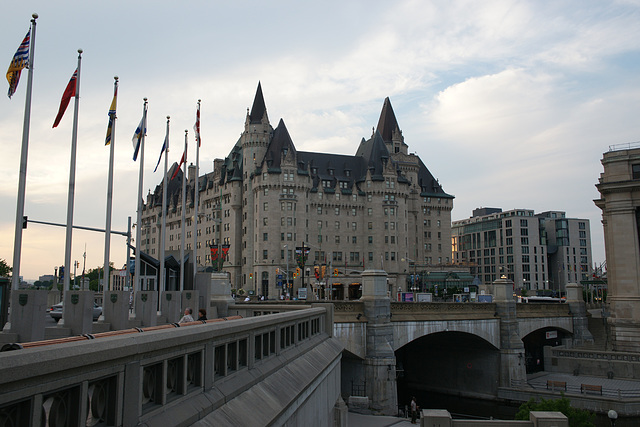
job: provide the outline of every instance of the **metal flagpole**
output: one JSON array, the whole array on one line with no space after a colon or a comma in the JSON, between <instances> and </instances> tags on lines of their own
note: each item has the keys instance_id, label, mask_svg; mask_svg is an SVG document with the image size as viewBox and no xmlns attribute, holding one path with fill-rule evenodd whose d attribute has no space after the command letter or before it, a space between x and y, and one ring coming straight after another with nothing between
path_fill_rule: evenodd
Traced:
<instances>
[{"instance_id":1,"label":"metal flagpole","mask_svg":"<svg viewBox=\"0 0 640 427\"><path fill-rule=\"evenodd\" d=\"M26 186L26 177L30 123L31 102L32 94L32 84L34 64L35 41L36 29L36 20L39 16L34 12L31 22L31 30L29 50L29 62L24 117L19 177L19 182L17 200L14 247L12 271L12 290L18 290L20 281L21 248L25 198Z\"/></svg>"},{"instance_id":2,"label":"metal flagpole","mask_svg":"<svg viewBox=\"0 0 640 427\"><path fill-rule=\"evenodd\" d=\"M187 142L188 130L185 130L184 159L184 168L182 188L181 231L181 237L180 254L181 258L180 263L181 266L180 271L180 291L184 291L184 278L185 270L184 266L185 242L185 228L186 206L186 190L187 168Z\"/></svg>"},{"instance_id":3,"label":"metal flagpole","mask_svg":"<svg viewBox=\"0 0 640 427\"><path fill-rule=\"evenodd\" d=\"M196 170L194 186L194 205L195 209L194 222L193 252L194 256L193 263L194 268L193 273L193 289L195 289L197 272L197 265L196 260L198 223L199 217L198 219L199 181L199 160L200 136L200 104L201 100L199 98L196 118L196 122L194 128L196 141Z\"/></svg>"},{"instance_id":4,"label":"metal flagpole","mask_svg":"<svg viewBox=\"0 0 640 427\"><path fill-rule=\"evenodd\" d=\"M106 293L111 290L110 281L110 268L109 264L110 254L110 241L112 213L113 183L114 154L115 138L116 118L115 111L112 114L110 150L108 178L107 197L106 215L104 261L103 274L103 286L104 296L103 301L107 302ZM118 85L118 77L114 76L114 102L116 100Z\"/></svg>"},{"instance_id":5,"label":"metal flagpole","mask_svg":"<svg viewBox=\"0 0 640 427\"><path fill-rule=\"evenodd\" d=\"M63 301L66 301L66 295L69 289L70 283L72 235L75 186L76 162L77 140L78 115L79 105L79 94L81 70L81 61L82 49L78 49L78 59L75 95L71 150L69 185L67 212L66 234L65 247L65 269L66 273L64 279Z\"/></svg>"},{"instance_id":6,"label":"metal flagpole","mask_svg":"<svg viewBox=\"0 0 640 427\"><path fill-rule=\"evenodd\" d=\"M160 258L160 278L161 284L160 288L162 291L166 291L165 262L166 227L167 203L167 196L168 180L167 176L168 172L169 134L170 116L167 116L166 134L165 143L166 145L164 154L165 158L164 167L163 190L162 205L162 216Z\"/></svg>"},{"instance_id":7,"label":"metal flagpole","mask_svg":"<svg viewBox=\"0 0 640 427\"><path fill-rule=\"evenodd\" d=\"M140 143L140 155L139 178L137 210L136 229L135 246L136 250L135 255L135 269L134 276L135 274L134 291L140 291L141 289L140 271L141 249L141 232L142 226L141 222L142 206L143 177L144 163L144 145L146 133L147 121L147 99L145 96L143 107L143 116Z\"/></svg>"}]
</instances>

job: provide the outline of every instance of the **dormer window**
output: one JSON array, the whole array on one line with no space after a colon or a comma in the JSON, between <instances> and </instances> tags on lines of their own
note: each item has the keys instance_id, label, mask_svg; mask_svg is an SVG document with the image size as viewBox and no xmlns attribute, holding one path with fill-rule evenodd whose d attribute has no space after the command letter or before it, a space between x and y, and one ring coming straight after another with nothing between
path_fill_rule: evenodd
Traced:
<instances>
[{"instance_id":1,"label":"dormer window","mask_svg":"<svg viewBox=\"0 0 640 427\"><path fill-rule=\"evenodd\" d=\"M282 151L283 151L284 156L286 156L288 152L288 147L283 147Z\"/></svg>"},{"instance_id":2,"label":"dormer window","mask_svg":"<svg viewBox=\"0 0 640 427\"><path fill-rule=\"evenodd\" d=\"M349 170L345 170L345 175L346 177L350 177L351 175L351 171Z\"/></svg>"},{"instance_id":3,"label":"dormer window","mask_svg":"<svg viewBox=\"0 0 640 427\"><path fill-rule=\"evenodd\" d=\"M317 167L313 167L311 170L312 174L317 175Z\"/></svg>"},{"instance_id":4,"label":"dormer window","mask_svg":"<svg viewBox=\"0 0 640 427\"><path fill-rule=\"evenodd\" d=\"M329 169L328 172L330 176L333 176L334 174L334 169Z\"/></svg>"}]
</instances>

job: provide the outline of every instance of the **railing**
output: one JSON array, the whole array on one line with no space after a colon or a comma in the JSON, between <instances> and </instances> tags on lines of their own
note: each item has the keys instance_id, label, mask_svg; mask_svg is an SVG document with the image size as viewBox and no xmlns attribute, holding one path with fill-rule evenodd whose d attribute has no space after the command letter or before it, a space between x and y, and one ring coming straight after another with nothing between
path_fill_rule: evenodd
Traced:
<instances>
[{"instance_id":1,"label":"railing","mask_svg":"<svg viewBox=\"0 0 640 427\"><path fill-rule=\"evenodd\" d=\"M563 348L558 349L552 348L551 351L552 357L562 357L578 359L600 360L626 362L633 362L637 363L640 362L640 354L636 353L608 352L603 352L588 350L565 349Z\"/></svg>"},{"instance_id":2,"label":"railing","mask_svg":"<svg viewBox=\"0 0 640 427\"><path fill-rule=\"evenodd\" d=\"M640 148L640 141L636 141L638 142L633 142L617 144L609 146L609 151L616 151L628 149Z\"/></svg>"},{"instance_id":3,"label":"railing","mask_svg":"<svg viewBox=\"0 0 640 427\"><path fill-rule=\"evenodd\" d=\"M256 384L267 375L276 371L328 338L327 324L332 321L326 308L316 307L286 313L215 323L194 322L189 327L174 327L105 337L53 344L41 342L39 346L0 353L0 419L7 425L77 426L81 425L104 426L150 424L158 423L169 413L198 418L204 408L172 410L208 390L217 387L218 400L207 404L211 411ZM260 375L249 374L255 368L260 368Z\"/></svg>"},{"instance_id":4,"label":"railing","mask_svg":"<svg viewBox=\"0 0 640 427\"><path fill-rule=\"evenodd\" d=\"M635 398L640 397L640 388L636 389L623 389L609 388L603 385L589 384L573 384L565 382L562 386L558 385L549 385L543 381L529 381L527 385L536 390L545 390L553 393L562 394L582 395L592 397L600 396L604 397L625 398Z\"/></svg>"}]
</instances>

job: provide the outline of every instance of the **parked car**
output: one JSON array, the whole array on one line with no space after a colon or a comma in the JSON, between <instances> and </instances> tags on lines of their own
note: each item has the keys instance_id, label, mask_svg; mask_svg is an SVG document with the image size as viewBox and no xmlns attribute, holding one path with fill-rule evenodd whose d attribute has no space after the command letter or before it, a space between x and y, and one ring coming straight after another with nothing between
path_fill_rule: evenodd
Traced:
<instances>
[{"instance_id":1,"label":"parked car","mask_svg":"<svg viewBox=\"0 0 640 427\"><path fill-rule=\"evenodd\" d=\"M57 322L62 318L63 304L62 302L52 306L49 311L50 316ZM97 321L102 313L102 307L94 303L93 312L93 321Z\"/></svg>"}]
</instances>

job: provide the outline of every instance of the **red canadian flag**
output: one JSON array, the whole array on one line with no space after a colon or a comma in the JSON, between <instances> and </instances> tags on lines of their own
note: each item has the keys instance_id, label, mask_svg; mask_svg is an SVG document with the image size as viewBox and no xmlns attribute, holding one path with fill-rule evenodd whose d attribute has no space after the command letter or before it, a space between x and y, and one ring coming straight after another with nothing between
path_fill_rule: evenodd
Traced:
<instances>
[{"instance_id":1,"label":"red canadian flag","mask_svg":"<svg viewBox=\"0 0 640 427\"><path fill-rule=\"evenodd\" d=\"M54 122L53 127L54 128L58 126L63 116L70 101L70 99L76 95L76 86L78 70L76 69L69 82L63 94L60 105L59 110Z\"/></svg>"}]
</instances>

